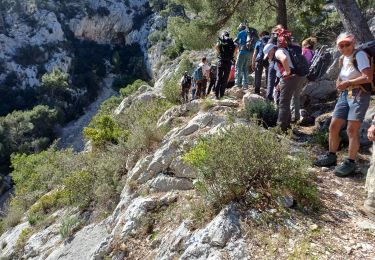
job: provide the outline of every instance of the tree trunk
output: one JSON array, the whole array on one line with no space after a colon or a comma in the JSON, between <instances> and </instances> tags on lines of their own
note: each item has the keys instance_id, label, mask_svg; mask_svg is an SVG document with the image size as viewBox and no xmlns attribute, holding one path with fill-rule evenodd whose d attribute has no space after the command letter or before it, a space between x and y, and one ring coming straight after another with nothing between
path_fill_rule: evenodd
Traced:
<instances>
[{"instance_id":1,"label":"tree trunk","mask_svg":"<svg viewBox=\"0 0 375 260\"><path fill-rule=\"evenodd\" d=\"M276 3L277 1L276 16L277 14L276 20L277 24L279 24L283 25L286 30L287 28L287 11L286 0L277 0Z\"/></svg>"},{"instance_id":2,"label":"tree trunk","mask_svg":"<svg viewBox=\"0 0 375 260\"><path fill-rule=\"evenodd\" d=\"M353 34L358 42L362 43L373 40L374 38L364 17L357 4L355 0L334 0L334 4L336 7L339 14L345 30Z\"/></svg>"}]
</instances>

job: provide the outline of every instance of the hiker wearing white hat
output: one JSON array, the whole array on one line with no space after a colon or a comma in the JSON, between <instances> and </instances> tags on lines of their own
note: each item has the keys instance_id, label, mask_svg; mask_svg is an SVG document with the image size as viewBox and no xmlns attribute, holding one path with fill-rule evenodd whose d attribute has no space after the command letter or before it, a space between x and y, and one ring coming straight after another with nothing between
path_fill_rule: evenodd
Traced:
<instances>
[{"instance_id":1,"label":"hiker wearing white hat","mask_svg":"<svg viewBox=\"0 0 375 260\"><path fill-rule=\"evenodd\" d=\"M279 48L272 43L269 43L264 47L263 51L265 59L274 60L280 76L280 80L279 84L280 90L280 98L278 110L278 124L284 132L290 127L291 119L291 111L290 106L292 97L295 91L301 91L304 81L304 77L297 75L293 73L294 67L289 54L285 48Z\"/></svg>"}]
</instances>

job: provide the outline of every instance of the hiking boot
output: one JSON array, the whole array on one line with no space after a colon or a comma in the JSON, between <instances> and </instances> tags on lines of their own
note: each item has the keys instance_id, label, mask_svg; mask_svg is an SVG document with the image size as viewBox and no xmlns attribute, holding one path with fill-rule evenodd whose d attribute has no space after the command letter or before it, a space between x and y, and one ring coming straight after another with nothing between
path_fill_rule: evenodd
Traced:
<instances>
[{"instance_id":1,"label":"hiking boot","mask_svg":"<svg viewBox=\"0 0 375 260\"><path fill-rule=\"evenodd\" d=\"M345 177L350 175L354 173L356 168L356 163L354 162L349 161L349 159L345 159L343 163L339 166L335 168L334 172L336 176L341 177Z\"/></svg>"},{"instance_id":2,"label":"hiking boot","mask_svg":"<svg viewBox=\"0 0 375 260\"><path fill-rule=\"evenodd\" d=\"M322 167L326 167L335 166L337 163L337 156L336 154L332 154L328 152L326 154L319 159L317 159L314 163L315 166Z\"/></svg>"}]
</instances>

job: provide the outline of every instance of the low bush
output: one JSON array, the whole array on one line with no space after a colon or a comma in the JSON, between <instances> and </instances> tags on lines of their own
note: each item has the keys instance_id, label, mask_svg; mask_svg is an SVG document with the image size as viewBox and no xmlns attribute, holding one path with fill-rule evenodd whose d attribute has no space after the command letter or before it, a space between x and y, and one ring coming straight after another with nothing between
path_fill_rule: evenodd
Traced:
<instances>
[{"instance_id":1,"label":"low bush","mask_svg":"<svg viewBox=\"0 0 375 260\"><path fill-rule=\"evenodd\" d=\"M243 110L243 115L246 119L251 120L255 117L257 118L264 127L271 127L276 125L277 117L277 112L275 106L270 102L269 102L262 100L257 100L253 101L246 104L244 112Z\"/></svg>"},{"instance_id":2,"label":"low bush","mask_svg":"<svg viewBox=\"0 0 375 260\"><path fill-rule=\"evenodd\" d=\"M120 92L120 94L123 98L128 96L135 92L136 91L142 86L144 85L148 85L148 83L142 80L139 79L128 85L124 88L121 88L119 92Z\"/></svg>"},{"instance_id":3,"label":"low bush","mask_svg":"<svg viewBox=\"0 0 375 260\"><path fill-rule=\"evenodd\" d=\"M118 124L111 116L107 115L102 115L98 116L95 116L93 120L90 122L89 126L84 128L83 132L86 139L91 140L94 146L99 147L103 146L107 144L114 144L118 143L121 137L127 138L128 133L122 130Z\"/></svg>"},{"instance_id":4,"label":"low bush","mask_svg":"<svg viewBox=\"0 0 375 260\"><path fill-rule=\"evenodd\" d=\"M170 103L162 99L155 99L147 103L141 102L135 102L134 104L124 111L124 113L119 116L119 120L121 127L127 131L129 135L126 141L126 145L130 151L136 152L140 152L148 150L153 145L151 144L160 142L166 131L165 129L157 129L156 125L159 118L165 111L171 107Z\"/></svg>"},{"instance_id":5,"label":"low bush","mask_svg":"<svg viewBox=\"0 0 375 260\"><path fill-rule=\"evenodd\" d=\"M84 206L88 205L91 200L93 193L93 189L95 182L95 176L90 173L86 171L79 171L73 173L65 178L63 182L65 188L64 190L64 194L68 200L71 205L84 205Z\"/></svg>"},{"instance_id":6,"label":"low bush","mask_svg":"<svg viewBox=\"0 0 375 260\"><path fill-rule=\"evenodd\" d=\"M73 235L73 231L79 223L79 221L77 217L75 216L64 216L62 220L60 225L59 232L63 239L66 239Z\"/></svg>"},{"instance_id":7,"label":"low bush","mask_svg":"<svg viewBox=\"0 0 375 260\"><path fill-rule=\"evenodd\" d=\"M166 34L168 34L164 31L161 31L157 30L155 31L148 36L148 39L152 45L153 45L160 41L165 41L166 39Z\"/></svg>"},{"instance_id":8,"label":"low bush","mask_svg":"<svg viewBox=\"0 0 375 260\"><path fill-rule=\"evenodd\" d=\"M250 198L249 193L258 192L262 198L267 198L270 194L274 198L285 193L292 194L297 202L305 206L317 207L319 203L317 187L312 183L312 176L307 172L308 163L304 154L297 154L291 155L292 148L285 142L281 141L272 133L268 131L261 132L257 125L247 127L243 126L231 127L217 135L202 140L183 157L184 161L197 168L199 173L199 180L196 185L197 190L207 199L214 208L218 209L233 201L245 201Z\"/></svg>"}]
</instances>

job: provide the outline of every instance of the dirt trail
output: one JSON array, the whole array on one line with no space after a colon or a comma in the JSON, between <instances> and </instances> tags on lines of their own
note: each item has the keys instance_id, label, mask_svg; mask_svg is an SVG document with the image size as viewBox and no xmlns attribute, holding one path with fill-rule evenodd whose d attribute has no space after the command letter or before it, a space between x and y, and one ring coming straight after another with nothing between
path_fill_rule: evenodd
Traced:
<instances>
[{"instance_id":1,"label":"dirt trail","mask_svg":"<svg viewBox=\"0 0 375 260\"><path fill-rule=\"evenodd\" d=\"M68 148L72 147L75 151L79 152L84 150L85 145L85 141L82 132L84 128L89 124L91 120L97 113L102 103L107 99L116 94L116 92L111 88L113 80L112 76L104 79L102 84L102 88L99 94L97 99L85 109L85 113L79 118L71 122L61 129L61 131L58 137L60 140L58 143L58 148L61 149Z\"/></svg>"}]
</instances>

